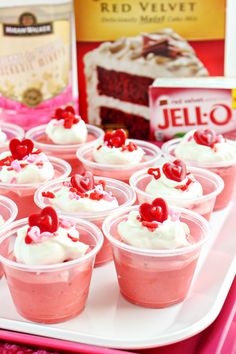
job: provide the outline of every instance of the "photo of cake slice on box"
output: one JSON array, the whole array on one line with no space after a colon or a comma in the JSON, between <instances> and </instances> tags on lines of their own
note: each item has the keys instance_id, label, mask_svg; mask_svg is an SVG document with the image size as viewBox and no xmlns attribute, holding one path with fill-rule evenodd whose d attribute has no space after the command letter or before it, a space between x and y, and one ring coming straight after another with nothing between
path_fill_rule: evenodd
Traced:
<instances>
[{"instance_id":1,"label":"photo of cake slice on box","mask_svg":"<svg viewBox=\"0 0 236 354\"><path fill-rule=\"evenodd\" d=\"M208 72L204 65L198 58L190 44L171 29L164 29L155 33L143 33L133 37L121 38L114 42L105 42L95 49L87 53L84 58L86 83L88 111L88 120L94 124L102 124L105 128L110 126L115 127L124 127L128 129L131 137L142 138L147 138L149 135L149 118L148 95L148 88L157 77L192 77L207 76Z\"/></svg>"}]
</instances>

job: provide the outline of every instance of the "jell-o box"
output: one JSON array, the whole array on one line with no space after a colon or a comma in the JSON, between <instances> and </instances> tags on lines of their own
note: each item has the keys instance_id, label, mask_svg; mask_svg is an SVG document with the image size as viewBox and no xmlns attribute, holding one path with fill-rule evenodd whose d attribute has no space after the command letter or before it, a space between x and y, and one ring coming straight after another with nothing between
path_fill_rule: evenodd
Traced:
<instances>
[{"instance_id":1,"label":"jell-o box","mask_svg":"<svg viewBox=\"0 0 236 354\"><path fill-rule=\"evenodd\" d=\"M232 139L236 137L236 79L219 77L207 77L205 78L174 78L157 79L149 89L150 107L150 125L151 135L154 140L163 141L177 137L181 137L187 132L193 129L199 129L211 128L217 133L221 133Z\"/></svg>"}]
</instances>

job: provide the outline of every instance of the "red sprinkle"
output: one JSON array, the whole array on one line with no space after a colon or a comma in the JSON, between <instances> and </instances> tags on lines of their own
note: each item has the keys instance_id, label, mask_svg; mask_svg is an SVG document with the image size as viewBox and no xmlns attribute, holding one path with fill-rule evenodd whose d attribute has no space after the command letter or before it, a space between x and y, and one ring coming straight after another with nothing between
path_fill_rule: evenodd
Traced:
<instances>
[{"instance_id":1,"label":"red sprinkle","mask_svg":"<svg viewBox=\"0 0 236 354\"><path fill-rule=\"evenodd\" d=\"M102 145L99 145L97 148L97 150L100 150L102 147Z\"/></svg>"},{"instance_id":2,"label":"red sprinkle","mask_svg":"<svg viewBox=\"0 0 236 354\"><path fill-rule=\"evenodd\" d=\"M11 164L14 160L12 156L8 156L5 158L0 160L0 166L10 166Z\"/></svg>"},{"instance_id":3,"label":"red sprinkle","mask_svg":"<svg viewBox=\"0 0 236 354\"><path fill-rule=\"evenodd\" d=\"M149 231L153 232L154 230L158 228L158 224L155 222L142 221L142 225L148 228L149 230Z\"/></svg>"},{"instance_id":4,"label":"red sprinkle","mask_svg":"<svg viewBox=\"0 0 236 354\"><path fill-rule=\"evenodd\" d=\"M76 188L72 187L71 188L70 186L69 191L76 194L82 198L84 198L86 196L85 193L83 193L79 192Z\"/></svg>"},{"instance_id":5,"label":"red sprinkle","mask_svg":"<svg viewBox=\"0 0 236 354\"><path fill-rule=\"evenodd\" d=\"M51 198L51 199L55 198L55 194L52 192L48 191L46 192L42 192L42 196L47 198Z\"/></svg>"},{"instance_id":6,"label":"red sprinkle","mask_svg":"<svg viewBox=\"0 0 236 354\"><path fill-rule=\"evenodd\" d=\"M77 124L80 120L80 119L75 117L73 121L73 124Z\"/></svg>"},{"instance_id":7,"label":"red sprinkle","mask_svg":"<svg viewBox=\"0 0 236 354\"><path fill-rule=\"evenodd\" d=\"M79 240L79 239L74 237L67 233L67 237L73 241L74 242L78 242Z\"/></svg>"},{"instance_id":8,"label":"red sprinkle","mask_svg":"<svg viewBox=\"0 0 236 354\"><path fill-rule=\"evenodd\" d=\"M31 237L27 234L25 238L25 243L27 244L31 244L33 241Z\"/></svg>"},{"instance_id":9,"label":"red sprinkle","mask_svg":"<svg viewBox=\"0 0 236 354\"><path fill-rule=\"evenodd\" d=\"M147 172L149 174L153 176L156 180L160 178L161 176L160 168L149 168Z\"/></svg>"},{"instance_id":10,"label":"red sprinkle","mask_svg":"<svg viewBox=\"0 0 236 354\"><path fill-rule=\"evenodd\" d=\"M90 193L89 198L93 200L98 200L98 201L102 199L103 199L103 194L98 193L97 191L92 191L94 192Z\"/></svg>"},{"instance_id":11,"label":"red sprinkle","mask_svg":"<svg viewBox=\"0 0 236 354\"><path fill-rule=\"evenodd\" d=\"M37 149L37 150L32 153L34 154L40 154L42 151L39 149Z\"/></svg>"},{"instance_id":12,"label":"red sprinkle","mask_svg":"<svg viewBox=\"0 0 236 354\"><path fill-rule=\"evenodd\" d=\"M122 151L126 151L129 150L127 151L132 152L136 150L137 150L137 145L135 143L131 142L128 143L130 144L124 145L122 147Z\"/></svg>"},{"instance_id":13,"label":"red sprinkle","mask_svg":"<svg viewBox=\"0 0 236 354\"><path fill-rule=\"evenodd\" d=\"M187 190L189 185L193 182L189 177L186 183L186 184L173 187L176 189L179 189L183 191L186 191Z\"/></svg>"},{"instance_id":14,"label":"red sprinkle","mask_svg":"<svg viewBox=\"0 0 236 354\"><path fill-rule=\"evenodd\" d=\"M103 189L104 191L106 187L106 182L103 180L99 180L97 184L95 185L102 185Z\"/></svg>"}]
</instances>

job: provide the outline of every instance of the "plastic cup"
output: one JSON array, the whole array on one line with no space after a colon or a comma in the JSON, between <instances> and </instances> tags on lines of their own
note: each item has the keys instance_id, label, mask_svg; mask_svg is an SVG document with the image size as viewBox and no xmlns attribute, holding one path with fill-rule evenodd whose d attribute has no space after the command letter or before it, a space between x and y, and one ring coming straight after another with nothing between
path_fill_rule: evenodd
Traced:
<instances>
[{"instance_id":1,"label":"plastic cup","mask_svg":"<svg viewBox=\"0 0 236 354\"><path fill-rule=\"evenodd\" d=\"M222 191L224 187L224 183L222 179L216 174L204 169L199 168L189 167L188 169L193 175L198 182L202 185L203 191L203 196L195 197L196 198L189 197L185 197L182 195L179 197L168 197L157 192L155 196L145 192L147 185L152 181L153 177L147 173L147 169L139 171L132 175L130 179L130 183L131 187L135 190L139 204L146 202L151 203L155 198L159 197L163 197L168 203L168 204L188 209L193 211L199 214L209 220L215 204L216 198ZM161 167L161 165L155 167Z\"/></svg>"},{"instance_id":2,"label":"plastic cup","mask_svg":"<svg viewBox=\"0 0 236 354\"><path fill-rule=\"evenodd\" d=\"M134 206L118 212L106 218L103 224L103 229L104 233L112 245L113 251L113 255L121 294L130 302L140 306L152 308L163 308L181 302L186 297L190 287L202 246L208 238L209 230L208 222L199 215L186 209L174 208L173 210L181 213L180 220L189 226L191 235L193 242L190 246L171 250L158 250L142 249L131 246L122 241L117 229L118 224L122 221L127 219L127 214L133 210L138 210L138 206Z\"/></svg>"},{"instance_id":3,"label":"plastic cup","mask_svg":"<svg viewBox=\"0 0 236 354\"><path fill-rule=\"evenodd\" d=\"M0 232L2 228L8 225L15 220L16 217L18 212L18 209L16 205L13 201L8 198L1 196L0 197L0 215L3 219L4 222L0 224ZM0 280L3 275L3 269L1 263L0 266Z\"/></svg>"},{"instance_id":4,"label":"plastic cup","mask_svg":"<svg viewBox=\"0 0 236 354\"><path fill-rule=\"evenodd\" d=\"M49 323L56 323L71 319L79 314L84 309L88 295L91 277L96 254L102 246L103 238L102 234L96 226L86 221L67 216L66 219L75 222L80 233L80 240L90 246L90 251L80 258L59 264L43 266L35 265L26 265L15 261L13 253L15 240L17 236L17 230L29 223L27 218L19 220L11 224L0 232L0 260L3 265L4 271L13 301L19 314L25 318L34 322Z\"/></svg>"},{"instance_id":5,"label":"plastic cup","mask_svg":"<svg viewBox=\"0 0 236 354\"><path fill-rule=\"evenodd\" d=\"M188 165L196 167L200 167L208 170L215 173L223 179L224 183L224 188L221 192L216 199L214 210L219 210L225 208L229 203L232 198L235 186L236 174L236 156L235 159L227 161L209 162L210 163L188 160L184 160ZM170 158L176 157L175 154L175 149L180 142L181 138L179 139L173 139L163 144L162 149L165 157Z\"/></svg>"},{"instance_id":6,"label":"plastic cup","mask_svg":"<svg viewBox=\"0 0 236 354\"><path fill-rule=\"evenodd\" d=\"M93 160L92 153L94 145L89 144L85 144L77 150L77 157L83 164L85 169L92 172L95 175L117 179L126 183L129 183L129 179L132 174L141 169L153 166L157 163L161 156L161 151L158 147L151 143L146 142L141 140L130 139L130 141L135 143L139 147L143 149L145 153L144 157L142 161L136 164L130 165L120 165L104 164L98 163Z\"/></svg>"},{"instance_id":7,"label":"plastic cup","mask_svg":"<svg viewBox=\"0 0 236 354\"><path fill-rule=\"evenodd\" d=\"M74 144L69 144L61 145L55 144L46 136L45 130L47 125L46 124L36 127L32 128L26 133L26 137L31 139L34 143L35 147L43 151L49 156L54 156L66 160L70 164L72 169L72 173L82 173L84 170L83 166L76 156L76 152L79 147L86 143ZM87 142L94 143L98 142L104 134L103 130L95 126L87 124L88 133Z\"/></svg>"},{"instance_id":8,"label":"plastic cup","mask_svg":"<svg viewBox=\"0 0 236 354\"><path fill-rule=\"evenodd\" d=\"M130 186L122 182L113 179L100 177L95 177L95 183L102 179L106 182L106 190L111 192L116 197L119 204L119 207L104 211L88 212L77 212L75 213L67 211L66 204L64 209L60 209L52 203L52 199L48 198L42 196L42 193L49 191L54 193L60 190L63 186L63 182L70 182L70 177L60 181L55 181L49 182L40 187L35 193L34 201L38 207L43 208L50 205L60 212L69 215L75 215L80 218L94 223L102 232L102 224L105 218L110 215L115 211L130 206L134 203L136 198L135 193ZM101 249L98 253L96 257L95 266L100 266L112 260L112 252L110 242L104 236L104 241L103 245Z\"/></svg>"},{"instance_id":9,"label":"plastic cup","mask_svg":"<svg viewBox=\"0 0 236 354\"><path fill-rule=\"evenodd\" d=\"M26 217L30 214L39 212L39 209L34 202L34 194L37 188L38 188L46 182L38 183L27 183L23 184L11 183L6 183L0 182L0 194L11 199L15 202L18 207L18 212L17 219L20 219ZM55 172L55 176L53 179L54 181L63 178L67 177L71 172L71 168L69 164L65 161L61 159L57 158L49 157L49 160L52 164L54 168Z\"/></svg>"},{"instance_id":10,"label":"plastic cup","mask_svg":"<svg viewBox=\"0 0 236 354\"><path fill-rule=\"evenodd\" d=\"M0 122L0 127L3 133L4 132L6 134L7 138L6 142L1 142L0 145L0 153L2 153L4 151L8 151L9 149L9 140L11 140L13 138L17 138L21 140L23 139L25 134L24 129L14 124L4 122Z\"/></svg>"}]
</instances>

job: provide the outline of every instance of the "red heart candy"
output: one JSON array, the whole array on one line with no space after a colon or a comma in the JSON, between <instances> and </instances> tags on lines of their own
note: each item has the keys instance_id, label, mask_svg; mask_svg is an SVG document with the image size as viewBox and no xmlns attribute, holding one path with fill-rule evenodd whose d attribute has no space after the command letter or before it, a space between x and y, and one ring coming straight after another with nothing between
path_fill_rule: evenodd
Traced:
<instances>
[{"instance_id":1,"label":"red heart candy","mask_svg":"<svg viewBox=\"0 0 236 354\"><path fill-rule=\"evenodd\" d=\"M74 118L75 114L75 110L72 106L68 106L63 109L64 108L58 108L55 110L53 118L56 119L64 119L68 117L68 113L69 114L73 115Z\"/></svg>"},{"instance_id":2,"label":"red heart candy","mask_svg":"<svg viewBox=\"0 0 236 354\"><path fill-rule=\"evenodd\" d=\"M156 180L160 178L161 177L160 168L149 168L147 172L149 174L153 176Z\"/></svg>"},{"instance_id":3,"label":"red heart candy","mask_svg":"<svg viewBox=\"0 0 236 354\"><path fill-rule=\"evenodd\" d=\"M21 160L32 152L34 147L34 143L29 139L25 139L21 141L19 139L15 138L11 140L9 144L9 148L13 158L16 159Z\"/></svg>"},{"instance_id":4,"label":"red heart candy","mask_svg":"<svg viewBox=\"0 0 236 354\"><path fill-rule=\"evenodd\" d=\"M71 177L71 183L74 188L78 190L78 192L83 193L84 193L94 188L94 179L93 175L90 171L86 171L84 175L82 175L76 174Z\"/></svg>"},{"instance_id":5,"label":"red heart candy","mask_svg":"<svg viewBox=\"0 0 236 354\"><path fill-rule=\"evenodd\" d=\"M209 147L213 147L215 142L216 142L216 134L213 130L209 129L201 130L200 129L195 131L193 136L196 143L202 145L208 146Z\"/></svg>"},{"instance_id":6,"label":"red heart candy","mask_svg":"<svg viewBox=\"0 0 236 354\"><path fill-rule=\"evenodd\" d=\"M63 118L63 116L64 110L61 108L57 108L54 113L54 114L53 118L55 119L59 119L58 120Z\"/></svg>"},{"instance_id":7,"label":"red heart candy","mask_svg":"<svg viewBox=\"0 0 236 354\"><path fill-rule=\"evenodd\" d=\"M150 222L155 221L162 222L168 218L168 208L167 204L164 199L160 198L155 198L157 199L153 200L152 204L146 203L141 204L139 208L139 212L142 219L142 220Z\"/></svg>"},{"instance_id":8,"label":"red heart candy","mask_svg":"<svg viewBox=\"0 0 236 354\"><path fill-rule=\"evenodd\" d=\"M29 219L29 226L35 226L39 227L40 231L43 232L49 232L53 233L53 232L57 231L59 224L58 216L56 212L52 207L48 206L41 210L41 213L37 214L33 214L29 216L28 221Z\"/></svg>"},{"instance_id":9,"label":"red heart candy","mask_svg":"<svg viewBox=\"0 0 236 354\"><path fill-rule=\"evenodd\" d=\"M122 129L118 129L111 132L107 132L104 137L104 142L108 142L108 146L119 148L117 147L122 147L123 144L124 146L127 137L126 132Z\"/></svg>"},{"instance_id":10,"label":"red heart candy","mask_svg":"<svg viewBox=\"0 0 236 354\"><path fill-rule=\"evenodd\" d=\"M73 114L74 116L76 112L75 111L75 110L73 106L67 106L64 110L67 112Z\"/></svg>"},{"instance_id":11,"label":"red heart candy","mask_svg":"<svg viewBox=\"0 0 236 354\"><path fill-rule=\"evenodd\" d=\"M169 179L179 182L183 181L186 177L187 169L186 171L186 166L184 162L178 159L173 162L168 162L163 165L162 169L166 177Z\"/></svg>"}]
</instances>

